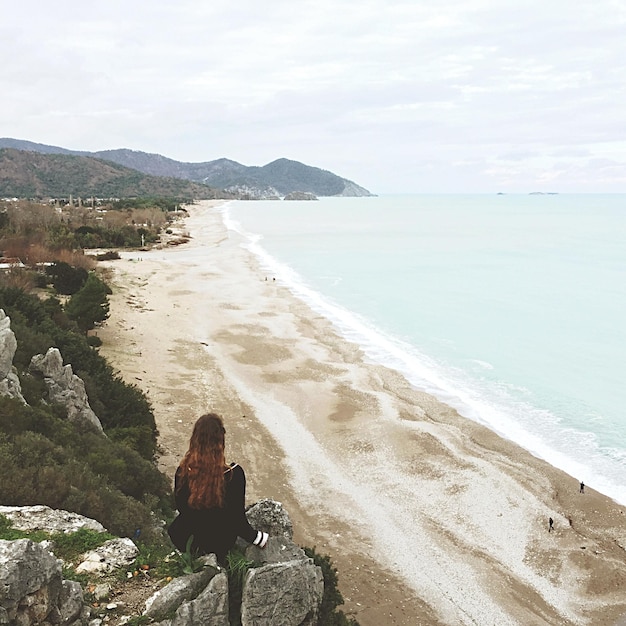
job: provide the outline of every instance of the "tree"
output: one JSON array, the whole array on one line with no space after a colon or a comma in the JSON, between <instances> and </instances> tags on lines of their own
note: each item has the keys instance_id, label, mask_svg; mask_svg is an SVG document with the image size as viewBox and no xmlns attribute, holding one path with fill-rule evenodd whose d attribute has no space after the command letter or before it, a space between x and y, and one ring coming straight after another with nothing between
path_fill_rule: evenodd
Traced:
<instances>
[{"instance_id":1,"label":"tree","mask_svg":"<svg viewBox=\"0 0 626 626\"><path fill-rule=\"evenodd\" d=\"M111 292L108 286L96 276L95 272L91 272L82 288L72 296L66 306L65 311L68 317L76 322L79 328L86 334L89 330L94 328L95 324L103 321L109 317L109 307L108 296Z\"/></svg>"},{"instance_id":2,"label":"tree","mask_svg":"<svg viewBox=\"0 0 626 626\"><path fill-rule=\"evenodd\" d=\"M58 294L71 295L77 293L84 285L88 277L88 271L81 267L74 267L63 261L57 261L46 268L46 273L52 277L53 281L53 286Z\"/></svg>"}]
</instances>

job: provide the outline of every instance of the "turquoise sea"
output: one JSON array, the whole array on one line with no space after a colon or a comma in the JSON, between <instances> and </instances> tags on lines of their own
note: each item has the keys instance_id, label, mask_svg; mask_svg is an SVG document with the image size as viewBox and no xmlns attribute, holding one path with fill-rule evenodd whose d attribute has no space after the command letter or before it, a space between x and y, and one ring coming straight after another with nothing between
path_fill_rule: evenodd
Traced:
<instances>
[{"instance_id":1,"label":"turquoise sea","mask_svg":"<svg viewBox=\"0 0 626 626\"><path fill-rule=\"evenodd\" d=\"M482 423L624 505L626 500L626 195L493 195L392 195L370 198L323 198L316 202L232 202L224 207L225 224L245 236L246 244L260 259L264 270L333 322L342 334L361 345L370 359L401 371L412 383L458 409L461 414Z\"/></svg>"}]
</instances>

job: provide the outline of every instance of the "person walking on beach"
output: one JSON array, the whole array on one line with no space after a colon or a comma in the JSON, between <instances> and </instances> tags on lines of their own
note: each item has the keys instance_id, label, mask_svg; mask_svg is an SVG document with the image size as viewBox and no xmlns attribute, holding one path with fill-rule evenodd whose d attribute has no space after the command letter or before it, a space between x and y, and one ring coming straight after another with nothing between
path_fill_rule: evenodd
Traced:
<instances>
[{"instance_id":1,"label":"person walking on beach","mask_svg":"<svg viewBox=\"0 0 626 626\"><path fill-rule=\"evenodd\" d=\"M549 531L550 533L553 529L554 521L552 517L549 517Z\"/></svg>"},{"instance_id":2,"label":"person walking on beach","mask_svg":"<svg viewBox=\"0 0 626 626\"><path fill-rule=\"evenodd\" d=\"M177 549L185 553L191 537L191 552L200 555L215 553L220 564L224 565L227 553L233 547L238 536L259 548L265 548L269 534L254 529L248 522L245 513L245 492L246 480L243 468L236 463L225 464L225 430L222 420L217 414L209 413L200 417L195 423L189 443L189 448L178 466L175 476L175 500L179 514L168 528L168 533Z\"/></svg>"},{"instance_id":3,"label":"person walking on beach","mask_svg":"<svg viewBox=\"0 0 626 626\"><path fill-rule=\"evenodd\" d=\"M584 486L585 488L584 482L581 481L580 484L580 490L579 488L580 493L584 493Z\"/></svg>"}]
</instances>

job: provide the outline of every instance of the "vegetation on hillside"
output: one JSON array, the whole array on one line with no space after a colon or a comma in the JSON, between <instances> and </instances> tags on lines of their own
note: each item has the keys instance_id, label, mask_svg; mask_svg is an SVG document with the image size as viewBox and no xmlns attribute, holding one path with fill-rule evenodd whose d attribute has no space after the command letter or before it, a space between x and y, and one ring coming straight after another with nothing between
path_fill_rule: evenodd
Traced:
<instances>
[{"instance_id":1,"label":"vegetation on hillside","mask_svg":"<svg viewBox=\"0 0 626 626\"><path fill-rule=\"evenodd\" d=\"M43 300L16 287L0 287L0 306L11 319L11 327L17 339L17 350L13 362L20 377L24 396L31 406L37 406L43 394L43 382L29 375L30 360L36 354L45 354L50 347L58 347L66 364L70 363L74 372L83 379L91 407L99 418L109 438L128 444L146 459L153 460L156 450L156 427L151 407L146 397L136 386L126 384L102 356L89 343L81 328L69 318L58 299L53 297Z\"/></svg>"},{"instance_id":2,"label":"vegetation on hillside","mask_svg":"<svg viewBox=\"0 0 626 626\"><path fill-rule=\"evenodd\" d=\"M16 287L0 287L0 306L11 319L11 327L17 338L17 349L14 360L27 406L16 400L0 396L0 476L11 478L0 481L0 503L13 505L42 504L76 512L98 520L115 534L130 535L138 528L151 528L151 510L161 510L164 515L172 509L169 481L158 471L153 461L156 450L156 428L151 408L145 396L139 389L124 382L89 343L83 332L66 314L59 300L54 297L43 300ZM83 430L67 420L60 407L43 403L44 381L29 373L30 360L34 354L43 354L52 346L59 348L65 363L71 363L74 372L84 380L91 407L101 420L107 437Z\"/></svg>"},{"instance_id":3,"label":"vegetation on hillside","mask_svg":"<svg viewBox=\"0 0 626 626\"><path fill-rule=\"evenodd\" d=\"M184 197L202 199L228 197L221 191L203 184L178 178L151 176L110 161L90 157L64 154L46 154L5 148L0 150L0 197L37 198L79 196L86 198L93 196L104 198L118 198L155 195L171 197Z\"/></svg>"},{"instance_id":4,"label":"vegetation on hillside","mask_svg":"<svg viewBox=\"0 0 626 626\"><path fill-rule=\"evenodd\" d=\"M93 269L94 265L93 259L83 256L82 249L139 247L157 242L163 229L176 218L180 209L179 201L165 198L151 198L139 200L104 203L96 209L90 207L69 205L53 206L47 203L27 201L0 201L0 250L2 256L20 259L23 263L32 266L48 262L62 261L74 267Z\"/></svg>"},{"instance_id":5,"label":"vegetation on hillside","mask_svg":"<svg viewBox=\"0 0 626 626\"><path fill-rule=\"evenodd\" d=\"M295 191L308 191L318 196L338 195L344 192L347 184L353 195L371 196L369 191L329 171L306 165L300 162L283 158L274 161L263 166L247 166L230 159L220 158L212 161L193 163L177 161L163 156L134 150L122 149L88 152L76 151L19 140L6 139L0 139L0 147L45 154L70 155L92 158L126 167L152 176L169 177L191 181L223 190L233 187L242 189L246 187L260 189L275 188L283 195ZM0 180L3 174L0 164ZM225 194L218 197L231 197ZM196 194L191 194L195 197L202 198Z\"/></svg>"},{"instance_id":6,"label":"vegetation on hillside","mask_svg":"<svg viewBox=\"0 0 626 626\"><path fill-rule=\"evenodd\" d=\"M88 331L94 329L97 324L101 323L107 319L109 315L109 310L108 295L112 293L109 287L93 272L88 275L83 286L75 293L72 296L65 306L65 311L69 319L73 320L81 330L87 335Z\"/></svg>"},{"instance_id":7,"label":"vegetation on hillside","mask_svg":"<svg viewBox=\"0 0 626 626\"><path fill-rule=\"evenodd\" d=\"M293 191L310 192L320 196L331 196L340 194L345 186L345 180L326 170L308 166L298 162L286 159L279 159L262 167L256 168L250 168L261 181L271 185L284 195Z\"/></svg>"},{"instance_id":8,"label":"vegetation on hillside","mask_svg":"<svg viewBox=\"0 0 626 626\"><path fill-rule=\"evenodd\" d=\"M0 476L0 502L6 505L21 506L39 504L75 512L100 521L110 532L120 536L132 536L139 527L146 537L154 534L153 509L166 516L171 510L169 483L152 462L147 460L126 444L96 433L83 431L60 415L57 408L43 405L25 406L16 400L0 397Z\"/></svg>"}]
</instances>

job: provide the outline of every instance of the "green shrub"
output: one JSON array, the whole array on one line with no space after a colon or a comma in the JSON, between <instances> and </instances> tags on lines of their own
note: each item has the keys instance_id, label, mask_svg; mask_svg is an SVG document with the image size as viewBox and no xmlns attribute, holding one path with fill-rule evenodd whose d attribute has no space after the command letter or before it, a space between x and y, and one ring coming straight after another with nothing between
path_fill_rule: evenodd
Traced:
<instances>
[{"instance_id":1,"label":"green shrub","mask_svg":"<svg viewBox=\"0 0 626 626\"><path fill-rule=\"evenodd\" d=\"M132 536L137 528L141 528L148 538L153 531L152 510L168 516L172 509L172 499L169 481L154 464L123 444L92 432L82 432L72 423L55 415L53 408L43 405L39 407L24 406L16 400L0 396L0 475L11 476L11 480L0 481L0 502L9 505L45 504L51 507L72 511L100 521L106 528L120 536Z\"/></svg>"},{"instance_id":2,"label":"green shrub","mask_svg":"<svg viewBox=\"0 0 626 626\"><path fill-rule=\"evenodd\" d=\"M43 272L36 272L36 273L34 277L34 286L38 288L46 288L48 284L48 279L45 273Z\"/></svg>"},{"instance_id":3,"label":"green shrub","mask_svg":"<svg viewBox=\"0 0 626 626\"><path fill-rule=\"evenodd\" d=\"M102 422L105 432L117 440L137 449L144 458L153 460L156 449L156 427L151 405L142 391L135 386L125 383L100 354L90 345L83 333L77 332L63 311L58 299L53 298L43 301L16 288L0 288L0 306L11 319L11 326L18 343L14 361L25 391L25 397L29 404L37 404L37 394L41 397L43 390L42 381L29 377L28 370L31 358L36 354L44 354L52 345L60 350L65 363L70 363L74 372L83 379L91 407Z\"/></svg>"},{"instance_id":4,"label":"green shrub","mask_svg":"<svg viewBox=\"0 0 626 626\"><path fill-rule=\"evenodd\" d=\"M100 347L103 343L101 339L96 335L91 335L87 336L87 343L92 347Z\"/></svg>"},{"instance_id":5,"label":"green shrub","mask_svg":"<svg viewBox=\"0 0 626 626\"><path fill-rule=\"evenodd\" d=\"M352 618L348 618L342 611L337 609L338 606L343 604L344 600L337 586L338 582L337 570L333 566L330 556L323 556L317 553L315 548L305 547L304 550L307 556L312 559L315 564L321 567L324 581L324 592L320 609L318 623L319 626L358 626L358 622Z\"/></svg>"},{"instance_id":6,"label":"green shrub","mask_svg":"<svg viewBox=\"0 0 626 626\"><path fill-rule=\"evenodd\" d=\"M108 318L109 314L109 307L108 296L111 292L107 285L92 271L88 275L82 287L72 295L65 308L65 311L68 317L76 322L78 326L85 334L90 330L94 328L96 324L102 322Z\"/></svg>"},{"instance_id":7,"label":"green shrub","mask_svg":"<svg viewBox=\"0 0 626 626\"><path fill-rule=\"evenodd\" d=\"M57 261L46 268L46 272L51 278L54 289L60 294L71 295L77 292L82 288L86 281L89 273L83 268L79 267L74 267L63 261Z\"/></svg>"}]
</instances>

